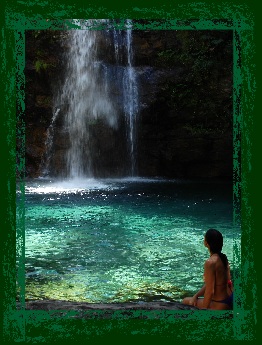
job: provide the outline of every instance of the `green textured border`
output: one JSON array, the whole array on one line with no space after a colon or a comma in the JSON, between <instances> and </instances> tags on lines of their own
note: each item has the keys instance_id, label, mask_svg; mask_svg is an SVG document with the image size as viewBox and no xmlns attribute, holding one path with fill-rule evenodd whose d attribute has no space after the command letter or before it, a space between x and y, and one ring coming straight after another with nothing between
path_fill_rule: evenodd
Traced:
<instances>
[{"instance_id":1,"label":"green textured border","mask_svg":"<svg viewBox=\"0 0 262 345\"><path fill-rule=\"evenodd\" d=\"M255 136L259 132L254 127L256 109L255 104L256 85L255 74L257 59L255 45L256 41L255 28L257 10L251 1L210 2L168 1L132 1L124 7L117 3L97 0L93 4L67 0L59 1L20 1L8 0L3 5L1 29L1 80L5 82L1 95L3 99L3 120L1 124L1 162L3 162L1 188L4 204L4 220L2 230L2 258L3 275L2 283L3 339L4 343L21 342L73 342L88 340L94 344L111 340L115 343L129 340L141 342L163 340L167 343L177 341L210 341L215 342L235 340L254 341L258 339L259 333L257 324L258 314L258 282L256 276L258 271L255 252L257 245L254 241L254 230L256 222L251 194L256 188L253 182L258 176L255 170L254 148ZM187 29L191 30L212 29L234 30L234 157L233 161L234 173L234 216L236 223L241 222L242 234L242 244L240 249L234 244L234 256L236 261L241 260L242 276L236 280L236 300L233 319L224 318L228 313L207 311L155 312L134 312L133 316L141 315L140 319L125 318L121 313L114 313L111 319L76 319L70 318L74 313L66 313L62 318L54 312L16 310L16 281L15 258L18 253L20 265L18 272L18 282L23 280L23 259L24 255L23 196L18 206L19 220L16 225L15 195L16 183L15 167L16 163L21 177L20 185L23 192L23 176L24 166L23 155L24 145L20 154L21 159L17 163L15 146L16 134L24 143L24 88L25 84L24 69L24 29L60 29L63 20L70 18L91 18L138 18L150 20L150 29ZM16 133L16 113L22 125ZM21 302L23 307L24 289L21 283Z\"/></svg>"}]
</instances>

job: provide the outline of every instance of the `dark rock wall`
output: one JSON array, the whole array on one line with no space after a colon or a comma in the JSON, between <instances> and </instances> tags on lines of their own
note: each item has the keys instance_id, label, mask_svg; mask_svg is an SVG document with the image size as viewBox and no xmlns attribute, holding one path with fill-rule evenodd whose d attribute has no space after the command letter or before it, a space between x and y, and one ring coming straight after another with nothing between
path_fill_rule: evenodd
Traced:
<instances>
[{"instance_id":1,"label":"dark rock wall","mask_svg":"<svg viewBox=\"0 0 262 345\"><path fill-rule=\"evenodd\" d=\"M141 111L139 116L138 137L138 162L141 175L176 177L232 177L232 152L233 148L232 127L232 33L228 31L221 32L191 31L150 31L148 32L136 32L134 40L136 61L140 82Z\"/></svg>"},{"instance_id":2,"label":"dark rock wall","mask_svg":"<svg viewBox=\"0 0 262 345\"><path fill-rule=\"evenodd\" d=\"M62 47L61 42L63 38L63 32L47 30L40 31L40 30L35 31L27 30L25 36L25 76L26 80L25 91L25 137L26 141L25 148L25 171L26 177L38 177L41 173L41 162L45 155L47 130L50 125L53 113L53 98L55 89L57 85L58 76L62 75L63 70L62 55ZM21 150L18 141L18 152Z\"/></svg>"},{"instance_id":3,"label":"dark rock wall","mask_svg":"<svg viewBox=\"0 0 262 345\"><path fill-rule=\"evenodd\" d=\"M134 65L139 83L139 100L140 110L137 122L137 168L139 176L186 177L232 177L232 152L233 148L232 127L232 32L226 31L134 30L133 35ZM65 67L66 31L49 31L27 31L26 36L26 119L26 177L38 177L41 173L41 163L45 158L47 130L51 122L53 107L53 97L63 80ZM92 145L96 148L95 154L96 162L94 170L96 176L126 175L127 153L124 135L124 124L120 120L118 129L107 129L103 123L97 123L94 127ZM63 169L65 153L68 147L68 136L63 131L63 118L57 118L52 168L54 175L59 175ZM112 50L101 38L101 47L108 47L100 52L106 64L113 65Z\"/></svg>"}]
</instances>

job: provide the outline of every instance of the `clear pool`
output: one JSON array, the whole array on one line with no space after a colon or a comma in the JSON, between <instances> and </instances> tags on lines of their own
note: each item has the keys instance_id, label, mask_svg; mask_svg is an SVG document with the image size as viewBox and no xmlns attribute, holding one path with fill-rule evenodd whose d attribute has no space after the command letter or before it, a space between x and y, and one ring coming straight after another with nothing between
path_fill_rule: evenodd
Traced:
<instances>
[{"instance_id":1,"label":"clear pool","mask_svg":"<svg viewBox=\"0 0 262 345\"><path fill-rule=\"evenodd\" d=\"M41 179L27 181L25 187L25 299L56 299L97 303L136 301L171 301L178 300L200 288L203 283L203 264L208 255L207 249L203 245L203 235L208 228L216 228L224 234L224 246L223 251L232 263L233 257L233 243L240 241L240 231L233 223L232 183L216 180L209 181L199 180L190 181L134 178L126 179L91 179L68 181ZM22 194L17 188L18 204Z\"/></svg>"}]
</instances>

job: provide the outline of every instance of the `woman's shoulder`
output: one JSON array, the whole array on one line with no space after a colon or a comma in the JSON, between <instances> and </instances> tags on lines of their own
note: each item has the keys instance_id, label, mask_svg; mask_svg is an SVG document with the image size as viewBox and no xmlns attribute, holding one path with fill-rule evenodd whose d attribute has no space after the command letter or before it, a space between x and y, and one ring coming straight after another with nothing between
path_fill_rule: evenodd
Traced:
<instances>
[{"instance_id":1,"label":"woman's shoulder","mask_svg":"<svg viewBox=\"0 0 262 345\"><path fill-rule=\"evenodd\" d=\"M218 254L216 253L212 255L205 261L207 261L211 263L217 263L218 261L220 262L221 260Z\"/></svg>"},{"instance_id":2,"label":"woman's shoulder","mask_svg":"<svg viewBox=\"0 0 262 345\"><path fill-rule=\"evenodd\" d=\"M210 268L211 269L213 268L214 270L219 269L223 267L224 268L223 262L221 260L219 256L220 255L213 255L211 256L207 259L205 263L205 267L206 269Z\"/></svg>"},{"instance_id":3,"label":"woman's shoulder","mask_svg":"<svg viewBox=\"0 0 262 345\"><path fill-rule=\"evenodd\" d=\"M206 260L204 265L206 269L207 268L211 268L216 265L217 261L217 259L211 256L211 257Z\"/></svg>"},{"instance_id":4,"label":"woman's shoulder","mask_svg":"<svg viewBox=\"0 0 262 345\"><path fill-rule=\"evenodd\" d=\"M219 256L215 255L213 255L209 257L205 262L205 267L209 268L208 267L212 268L210 267L215 266L220 263L220 259Z\"/></svg>"}]
</instances>

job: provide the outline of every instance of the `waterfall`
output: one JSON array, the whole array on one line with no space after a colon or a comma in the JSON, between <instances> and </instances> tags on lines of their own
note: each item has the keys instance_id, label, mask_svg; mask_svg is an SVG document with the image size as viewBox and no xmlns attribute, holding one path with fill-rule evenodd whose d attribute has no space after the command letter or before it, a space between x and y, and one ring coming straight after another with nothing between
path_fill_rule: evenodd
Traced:
<instances>
[{"instance_id":1,"label":"waterfall","mask_svg":"<svg viewBox=\"0 0 262 345\"><path fill-rule=\"evenodd\" d=\"M129 175L134 176L136 172L136 124L138 112L138 85L136 73L135 69L133 66L133 56L132 33L132 20L126 20L125 25L125 36L123 39L120 32L114 29L113 30L113 34L115 57L118 64L120 65L124 63L122 55L125 55L127 59L126 63L126 67L123 69L121 77L122 85L122 95L123 109L125 117L127 134L129 161L130 162ZM121 54L121 49L124 45L126 51L125 54Z\"/></svg>"},{"instance_id":2,"label":"waterfall","mask_svg":"<svg viewBox=\"0 0 262 345\"><path fill-rule=\"evenodd\" d=\"M123 80L124 100L124 110L126 118L128 131L129 148L130 152L131 172L131 176L134 176L135 172L136 164L136 149L135 145L136 141L136 122L138 110L138 95L136 75L135 70L133 66L133 60L132 37L132 21L127 19L126 28L126 38L127 56L128 62L127 67L125 71Z\"/></svg>"},{"instance_id":3,"label":"waterfall","mask_svg":"<svg viewBox=\"0 0 262 345\"><path fill-rule=\"evenodd\" d=\"M68 30L68 51L66 56L67 64L63 85L56 98L55 104L56 108L63 108L64 130L68 135L68 147L65 159L65 176L71 179L94 176L95 155L91 135L94 125L101 121L111 128L117 129L119 112L125 116L127 153L129 162L128 175L134 176L136 167L136 119L138 111L138 95L136 75L133 65L132 30L132 20L125 20L125 30L116 30L109 20L86 21L74 21L81 29ZM103 62L101 58L101 50L107 42L109 47L104 47L110 51L110 46L113 46L115 56L116 66L112 66L107 62ZM54 126L57 116L57 112L55 112L48 132L47 147L49 157L45 165L50 166L50 154L52 150L50 146L53 142ZM91 29L95 23L106 24L106 30ZM118 96L118 102L113 94L113 88ZM122 61L124 56L127 61Z\"/></svg>"},{"instance_id":4,"label":"waterfall","mask_svg":"<svg viewBox=\"0 0 262 345\"><path fill-rule=\"evenodd\" d=\"M102 118L111 126L116 126L116 112L107 92L108 87L107 82L107 78L104 78L104 72L103 67L97 60L97 51L100 31L85 29L83 30L71 30L69 33L70 37L68 59L68 68L66 81L63 90L61 103L68 103L69 105L65 119L65 125L69 132L70 147L67 154L67 169L69 178L77 178L85 176L89 177L93 177L93 169L92 154L89 141L89 128L96 119Z\"/></svg>"}]
</instances>

